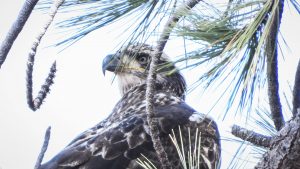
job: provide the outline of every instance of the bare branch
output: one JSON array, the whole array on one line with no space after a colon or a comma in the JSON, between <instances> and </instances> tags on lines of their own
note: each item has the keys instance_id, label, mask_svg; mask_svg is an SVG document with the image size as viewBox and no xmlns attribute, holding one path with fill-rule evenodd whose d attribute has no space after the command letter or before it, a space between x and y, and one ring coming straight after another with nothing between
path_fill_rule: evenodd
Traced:
<instances>
[{"instance_id":1,"label":"bare branch","mask_svg":"<svg viewBox=\"0 0 300 169\"><path fill-rule=\"evenodd\" d=\"M37 36L33 44L29 53L27 67L27 71L26 75L27 75L26 79L27 91L27 102L30 108L34 111L38 109L41 105L46 97L48 92L50 91L50 87L53 83L53 80L55 76L56 68L56 62L53 63L47 78L38 95L33 101L33 98L32 93L33 89L32 85L33 85L32 79L32 75L35 57L37 49L40 43L42 38L45 34L48 28L52 22L56 14L58 9L62 4L65 0L56 0L52 6L49 13L49 18L46 22L40 33Z\"/></svg>"},{"instance_id":2,"label":"bare branch","mask_svg":"<svg viewBox=\"0 0 300 169\"><path fill-rule=\"evenodd\" d=\"M33 9L37 3L39 1L37 0L26 0L23 5L17 17L17 18L13 24L10 28L5 38L0 47L0 69L4 62L14 42L19 34L22 30Z\"/></svg>"},{"instance_id":3,"label":"bare branch","mask_svg":"<svg viewBox=\"0 0 300 169\"><path fill-rule=\"evenodd\" d=\"M266 136L249 130L236 125L233 125L231 133L235 136L241 139L249 142L257 146L264 147L264 148L268 148L270 145L272 138L273 137Z\"/></svg>"},{"instance_id":4,"label":"bare branch","mask_svg":"<svg viewBox=\"0 0 300 169\"><path fill-rule=\"evenodd\" d=\"M293 93L293 116L296 116L297 112L297 109L300 108L300 60L299 60L296 73L295 78Z\"/></svg>"},{"instance_id":5,"label":"bare branch","mask_svg":"<svg viewBox=\"0 0 300 169\"><path fill-rule=\"evenodd\" d=\"M27 102L29 107L34 111L36 110L34 105L33 102L33 98L32 93L33 89L32 88L33 84L32 79L32 75L34 62L34 58L31 54L28 58L27 64L26 77L26 85L27 91L26 89L27 98Z\"/></svg>"},{"instance_id":6,"label":"bare branch","mask_svg":"<svg viewBox=\"0 0 300 169\"><path fill-rule=\"evenodd\" d=\"M27 92L27 102L30 108L34 111L38 109L40 107L47 95L50 91L50 86L54 83L53 79L55 78L56 68L56 62L53 63L50 69L50 71L47 78L46 79L44 85L42 85L37 97L33 100L32 89L33 84L32 81L32 76L34 61L34 57L29 57L29 60L27 64L26 80Z\"/></svg>"},{"instance_id":7,"label":"bare branch","mask_svg":"<svg viewBox=\"0 0 300 169\"><path fill-rule=\"evenodd\" d=\"M278 70L278 55L277 42L279 27L281 21L283 9L284 1L280 0L278 6L278 7L275 11L275 15L270 19L273 19L272 22L269 35L268 35L266 43L267 66L268 90L269 102L269 103L273 121L278 132L284 125L285 123L282 113L282 107L279 94Z\"/></svg>"},{"instance_id":8,"label":"bare branch","mask_svg":"<svg viewBox=\"0 0 300 169\"><path fill-rule=\"evenodd\" d=\"M44 138L43 146L42 147L37 160L35 165L34 169L39 169L41 165L44 155L47 150L50 138L51 132L51 127L49 126L46 131Z\"/></svg>"},{"instance_id":9,"label":"bare branch","mask_svg":"<svg viewBox=\"0 0 300 169\"><path fill-rule=\"evenodd\" d=\"M154 87L156 79L156 74L157 64L160 58L166 44L169 38L171 31L179 20L182 15L179 14L175 12L170 18L165 26L157 45L156 53L152 58L150 65L149 73L147 79L146 101L147 120L150 127L150 133L152 140L154 148L162 165L163 169L168 169L170 168L170 164L166 153L160 141L159 135L159 131L157 127L157 121L153 121L154 114L153 105ZM192 8L201 0L189 0L184 6L183 8Z\"/></svg>"}]
</instances>

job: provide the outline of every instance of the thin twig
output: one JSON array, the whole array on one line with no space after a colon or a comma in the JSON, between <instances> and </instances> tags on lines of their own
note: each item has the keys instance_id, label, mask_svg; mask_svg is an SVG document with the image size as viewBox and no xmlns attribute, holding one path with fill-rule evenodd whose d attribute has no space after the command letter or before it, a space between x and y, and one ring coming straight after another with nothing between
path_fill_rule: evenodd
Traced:
<instances>
[{"instance_id":1,"label":"thin twig","mask_svg":"<svg viewBox=\"0 0 300 169\"><path fill-rule=\"evenodd\" d=\"M23 5L17 17L17 18L10 28L5 38L0 47L0 69L4 62L14 42L23 28L32 11L36 4L37 4L38 0L26 0Z\"/></svg>"},{"instance_id":2,"label":"thin twig","mask_svg":"<svg viewBox=\"0 0 300 169\"><path fill-rule=\"evenodd\" d=\"M242 139L243 140L247 141L257 146L263 147L265 148L269 148L272 138L273 137L266 136L249 130L236 125L233 125L231 132L233 135L237 137Z\"/></svg>"},{"instance_id":3,"label":"thin twig","mask_svg":"<svg viewBox=\"0 0 300 169\"><path fill-rule=\"evenodd\" d=\"M293 92L293 116L295 117L298 113L297 109L300 108L300 60L299 60L296 72L294 85Z\"/></svg>"},{"instance_id":4,"label":"thin twig","mask_svg":"<svg viewBox=\"0 0 300 169\"><path fill-rule=\"evenodd\" d=\"M278 55L277 42L279 27L281 21L283 9L284 1L280 0L277 8L273 17L271 28L270 27L270 32L267 38L266 44L267 66L268 89L269 103L273 121L275 126L278 132L284 125L285 123L282 113L282 106L280 100L279 92L278 71Z\"/></svg>"},{"instance_id":5,"label":"thin twig","mask_svg":"<svg viewBox=\"0 0 300 169\"><path fill-rule=\"evenodd\" d=\"M49 18L46 22L41 31L38 35L33 43L33 44L29 53L27 67L26 79L27 89L27 102L30 108L34 111L38 109L41 105L46 97L48 92L50 91L50 87L53 83L53 80L55 76L56 68L56 62L53 63L51 67L50 71L43 86L41 88L37 97L33 100L33 95L32 93L33 89L32 85L33 85L32 79L32 75L35 57L37 49L40 43L42 38L45 34L48 28L52 22L56 14L58 9L62 4L65 0L56 0L52 6L49 13Z\"/></svg>"},{"instance_id":6,"label":"thin twig","mask_svg":"<svg viewBox=\"0 0 300 169\"><path fill-rule=\"evenodd\" d=\"M170 164L166 153L160 141L159 134L158 126L156 121L153 120L154 114L153 104L154 100L153 101L154 91L154 87L156 79L156 74L157 64L160 58L166 44L169 38L171 31L174 27L177 22L178 22L182 15L175 12L169 19L166 25L165 26L157 45L156 53L152 58L150 65L149 73L147 79L146 101L147 120L150 127L150 133L152 140L154 148L162 165L162 169L169 169L171 165ZM189 0L184 6L183 8L192 8L201 0Z\"/></svg>"},{"instance_id":7,"label":"thin twig","mask_svg":"<svg viewBox=\"0 0 300 169\"><path fill-rule=\"evenodd\" d=\"M33 99L32 90L33 92L32 75L34 62L34 58L31 54L28 58L27 64L26 77L26 85L27 91L26 89L27 98L27 102L29 107L34 111L36 110L34 105L33 103Z\"/></svg>"},{"instance_id":8,"label":"thin twig","mask_svg":"<svg viewBox=\"0 0 300 169\"><path fill-rule=\"evenodd\" d=\"M47 150L50 138L51 132L51 127L49 126L46 131L44 138L43 146L42 147L37 160L35 165L34 169L39 169L43 160L44 155Z\"/></svg>"},{"instance_id":9,"label":"thin twig","mask_svg":"<svg viewBox=\"0 0 300 169\"><path fill-rule=\"evenodd\" d=\"M27 94L27 102L30 108L34 111L38 109L40 107L47 95L50 91L50 86L54 83L53 79L55 78L56 68L56 62L53 63L50 69L50 71L43 85L42 85L37 97L33 100L32 89L32 74L34 62L33 57L29 57L30 60L28 61L27 66L26 78Z\"/></svg>"}]
</instances>

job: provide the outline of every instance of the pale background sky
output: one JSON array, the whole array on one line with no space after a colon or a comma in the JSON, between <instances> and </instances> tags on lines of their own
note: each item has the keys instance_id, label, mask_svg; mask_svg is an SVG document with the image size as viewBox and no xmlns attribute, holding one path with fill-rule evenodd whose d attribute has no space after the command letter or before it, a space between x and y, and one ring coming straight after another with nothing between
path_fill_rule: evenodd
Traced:
<instances>
[{"instance_id":1,"label":"pale background sky","mask_svg":"<svg viewBox=\"0 0 300 169\"><path fill-rule=\"evenodd\" d=\"M54 85L51 88L51 92L46 99L44 103L38 111L34 112L29 109L26 102L25 72L26 68L27 55L33 39L37 34L45 16L38 12L34 12L18 38L10 52L6 61L0 70L0 169L31 169L34 165L42 144L45 131L48 126L52 126L52 130L50 142L44 161L48 160L64 147L76 136L80 133L96 124L108 115L117 101L120 97L119 92L115 83L111 84L113 75L109 74L106 78L102 75L101 66L102 60L107 54L112 53L119 42L114 31L119 28L113 27L96 31L64 51L58 54L58 48L47 47L50 43L55 41L56 34L53 27L48 31L41 46L39 48L33 73L34 93L34 97L44 82L53 61L57 61L57 71ZM282 32L291 50L285 55L285 61L281 58L280 76L285 83L288 80L293 81L296 66L300 52L299 32L300 28L300 17L295 15L295 10L287 7L282 23ZM0 40L2 41L11 24L15 19L24 1L14 0L6 1L2 0L0 3ZM195 92L187 96L187 102L200 112L208 112L213 104L216 97L210 95L214 92L211 91L200 98L200 92ZM235 147L230 144L223 143L223 163L225 169L234 151ZM175 55L182 51L181 44L169 43L166 49L167 54L171 56ZM240 119L227 118L226 121L217 123L224 133L229 131L229 125L240 122ZM184 72L188 80L189 84L196 80L191 72ZM218 120L216 115L212 112L211 116ZM222 110L220 107L215 113ZM254 164L249 163L248 168ZM282 48L286 51L286 47Z\"/></svg>"}]
</instances>

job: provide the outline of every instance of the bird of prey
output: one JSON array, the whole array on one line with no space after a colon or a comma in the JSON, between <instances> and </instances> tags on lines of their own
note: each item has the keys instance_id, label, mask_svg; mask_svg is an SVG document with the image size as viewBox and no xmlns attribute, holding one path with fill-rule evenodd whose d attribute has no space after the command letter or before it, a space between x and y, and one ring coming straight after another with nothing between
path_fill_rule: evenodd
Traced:
<instances>
[{"instance_id":1,"label":"bird of prey","mask_svg":"<svg viewBox=\"0 0 300 169\"><path fill-rule=\"evenodd\" d=\"M108 71L115 73L119 83L119 87L122 95L121 99L117 103L109 116L98 124L81 134L76 138L60 152L48 162L42 165L40 169L139 169L143 168L136 162L137 158L144 159L145 157L153 163L157 169L161 167L150 136L146 113L146 103L145 99L147 74L148 74L151 57L156 53L152 46L139 44L135 44L121 49L116 53L112 55L108 55L104 58L102 66L103 72ZM200 169L214 169L219 168L221 148L218 129L216 123L211 119L191 108L185 101L186 84L183 77L173 63L172 63L164 52L159 62L159 69L157 69L157 77L155 82L154 105L154 120L158 122L159 137L173 169L179 169L183 168L178 153L169 136L170 133L174 132L175 136L179 136L178 126L180 125L184 151L191 150L200 149L199 162L200 160ZM192 134L198 129L201 134L201 147L194 146L193 142L189 143L189 140L195 140L195 135ZM190 137L187 133L191 133Z\"/></svg>"}]
</instances>

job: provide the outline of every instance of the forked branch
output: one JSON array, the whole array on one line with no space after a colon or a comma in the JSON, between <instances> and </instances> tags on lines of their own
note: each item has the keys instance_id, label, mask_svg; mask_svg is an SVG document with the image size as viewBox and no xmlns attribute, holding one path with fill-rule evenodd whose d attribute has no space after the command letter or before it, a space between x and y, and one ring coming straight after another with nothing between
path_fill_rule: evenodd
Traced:
<instances>
[{"instance_id":1,"label":"forked branch","mask_svg":"<svg viewBox=\"0 0 300 169\"><path fill-rule=\"evenodd\" d=\"M47 78L44 84L39 92L38 96L34 99L33 98L33 93L32 95L33 89L32 85L33 87L32 77L34 62L37 49L40 43L42 38L45 34L48 28L52 22L57 11L64 1L65 0L56 0L52 6L50 10L49 17L41 31L36 38L32 45L31 50L29 53L28 57L27 68L26 78L27 92L27 102L30 108L34 111L38 109L40 107L47 95L50 90L50 86L53 84L53 80L55 76L56 70L56 62L53 63Z\"/></svg>"},{"instance_id":2,"label":"forked branch","mask_svg":"<svg viewBox=\"0 0 300 169\"><path fill-rule=\"evenodd\" d=\"M33 97L32 93L33 91L33 87L32 76L34 61L34 56L29 56L27 66L26 76L27 98L27 102L31 110L32 109L34 111L38 109L40 107L47 95L50 91L50 87L54 82L53 80L55 76L56 70L56 62L53 63L50 69L50 71L47 78L46 78L45 82L42 86L39 92L37 97L34 100Z\"/></svg>"}]
</instances>

